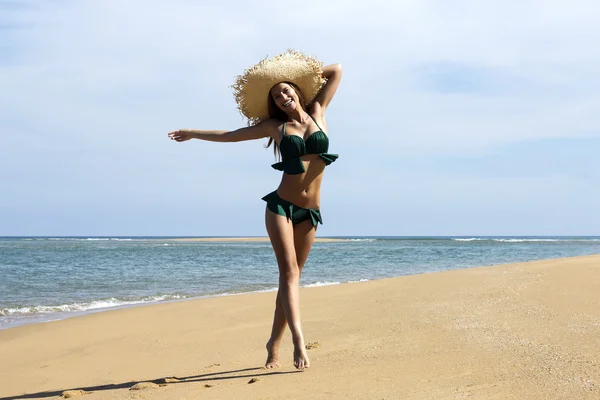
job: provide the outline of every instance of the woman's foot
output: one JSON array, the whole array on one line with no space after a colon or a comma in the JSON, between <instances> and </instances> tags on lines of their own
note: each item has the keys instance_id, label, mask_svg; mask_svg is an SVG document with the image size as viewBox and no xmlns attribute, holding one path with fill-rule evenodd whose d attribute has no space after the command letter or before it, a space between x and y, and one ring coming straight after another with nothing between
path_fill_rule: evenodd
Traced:
<instances>
[{"instance_id":1,"label":"woman's foot","mask_svg":"<svg viewBox=\"0 0 600 400\"><path fill-rule=\"evenodd\" d=\"M266 347L268 354L267 358L264 369L275 369L280 367L278 352L279 344L275 344L270 340L266 343Z\"/></svg>"},{"instance_id":2,"label":"woman's foot","mask_svg":"<svg viewBox=\"0 0 600 400\"><path fill-rule=\"evenodd\" d=\"M294 364L296 368L302 370L310 367L310 362L308 357L306 348L302 342L302 345L295 345L294 348Z\"/></svg>"}]
</instances>

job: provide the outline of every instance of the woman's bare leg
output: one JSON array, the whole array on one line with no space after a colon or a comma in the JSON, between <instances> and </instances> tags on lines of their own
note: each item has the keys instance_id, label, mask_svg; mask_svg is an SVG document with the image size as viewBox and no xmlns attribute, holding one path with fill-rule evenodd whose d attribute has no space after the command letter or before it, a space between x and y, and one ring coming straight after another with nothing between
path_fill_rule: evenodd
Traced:
<instances>
[{"instance_id":1,"label":"woman's bare leg","mask_svg":"<svg viewBox=\"0 0 600 400\"><path fill-rule=\"evenodd\" d=\"M294 346L294 364L299 369L308 368L310 363L306 351L300 321L299 290L299 280L302 269L310 251L315 236L316 230L308 220L294 226L286 218L276 214L267 209L266 214L266 221L267 229L279 265L280 279L273 324L271 336L267 344L268 357L265 368L275 368L279 367L278 349L282 339L286 324L291 328Z\"/></svg>"},{"instance_id":2,"label":"woman's bare leg","mask_svg":"<svg viewBox=\"0 0 600 400\"><path fill-rule=\"evenodd\" d=\"M265 364L265 368L270 369L280 367L278 350L284 334L287 322L281 301L281 297L278 291L271 335L269 340L266 346L268 354L267 360ZM311 221L305 221L293 227L294 231L294 242L300 278L305 263L312 246L316 232L316 227L313 227Z\"/></svg>"},{"instance_id":3,"label":"woman's bare leg","mask_svg":"<svg viewBox=\"0 0 600 400\"><path fill-rule=\"evenodd\" d=\"M281 297L278 289L276 301L276 306L273 320L272 331L269 339L266 345L267 353L267 359L265 363L265 368L269 369L278 368L280 367L278 350L281 343L287 322L281 303Z\"/></svg>"}]
</instances>

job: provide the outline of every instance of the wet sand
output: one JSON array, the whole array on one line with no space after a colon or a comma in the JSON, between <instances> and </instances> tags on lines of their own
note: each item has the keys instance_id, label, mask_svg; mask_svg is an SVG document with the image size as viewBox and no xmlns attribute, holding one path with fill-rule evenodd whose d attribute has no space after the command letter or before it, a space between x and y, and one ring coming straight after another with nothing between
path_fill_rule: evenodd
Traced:
<instances>
[{"instance_id":1,"label":"wet sand","mask_svg":"<svg viewBox=\"0 0 600 400\"><path fill-rule=\"evenodd\" d=\"M0 331L0 398L55 398L67 390L86 399L459 399L600 399L600 256L587 256L417 275L359 283L301 289L302 318L312 368L300 373L293 368L291 338L287 332L281 351L282 368L274 371L261 370L266 354L264 346L269 334L275 296L275 292L193 300L115 310L54 322L18 327Z\"/></svg>"}]
</instances>

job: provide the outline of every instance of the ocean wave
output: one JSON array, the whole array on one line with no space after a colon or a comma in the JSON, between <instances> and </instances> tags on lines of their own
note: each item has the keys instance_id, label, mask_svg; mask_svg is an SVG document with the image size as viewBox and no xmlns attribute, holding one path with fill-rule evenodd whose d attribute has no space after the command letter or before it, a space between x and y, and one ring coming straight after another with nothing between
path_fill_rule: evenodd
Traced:
<instances>
[{"instance_id":1,"label":"ocean wave","mask_svg":"<svg viewBox=\"0 0 600 400\"><path fill-rule=\"evenodd\" d=\"M538 242L581 242L585 243L594 242L600 242L600 239L596 238L531 238L452 238L452 240L457 241L465 242L478 241L490 241L494 242L515 243Z\"/></svg>"},{"instance_id":2,"label":"ocean wave","mask_svg":"<svg viewBox=\"0 0 600 400\"><path fill-rule=\"evenodd\" d=\"M349 281L346 283L358 283L367 282L370 280L368 279L361 279L359 280Z\"/></svg>"},{"instance_id":3,"label":"ocean wave","mask_svg":"<svg viewBox=\"0 0 600 400\"><path fill-rule=\"evenodd\" d=\"M94 310L149 303L171 300L184 299L189 296L177 295L161 295L157 296L146 297L136 300L125 300L114 298L81 303L76 303L60 305L51 305L47 306L43 305L18 307L16 308L4 308L0 309L0 316L23 316L39 314L48 314L58 312L82 312Z\"/></svg>"},{"instance_id":4,"label":"ocean wave","mask_svg":"<svg viewBox=\"0 0 600 400\"><path fill-rule=\"evenodd\" d=\"M340 282L330 282L324 281L326 282L317 282L309 284L304 285L302 286L308 288L313 287L319 287L324 286L337 285L342 283Z\"/></svg>"},{"instance_id":5,"label":"ocean wave","mask_svg":"<svg viewBox=\"0 0 600 400\"><path fill-rule=\"evenodd\" d=\"M85 238L79 237L49 237L47 238L37 238L34 240L39 240L62 241L131 241L135 239L129 238L104 237L89 237Z\"/></svg>"}]
</instances>

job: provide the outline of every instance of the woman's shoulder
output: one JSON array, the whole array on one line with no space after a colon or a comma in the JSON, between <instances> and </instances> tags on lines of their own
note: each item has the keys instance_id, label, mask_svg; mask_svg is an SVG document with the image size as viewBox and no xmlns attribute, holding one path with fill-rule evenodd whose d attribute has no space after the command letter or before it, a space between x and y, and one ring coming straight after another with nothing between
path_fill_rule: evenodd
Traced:
<instances>
[{"instance_id":1,"label":"woman's shoulder","mask_svg":"<svg viewBox=\"0 0 600 400\"><path fill-rule=\"evenodd\" d=\"M316 123L321 127L325 125L325 115L324 111L321 106L315 103L315 104L311 105L311 107L309 110L309 114Z\"/></svg>"},{"instance_id":2,"label":"woman's shoulder","mask_svg":"<svg viewBox=\"0 0 600 400\"><path fill-rule=\"evenodd\" d=\"M261 121L259 125L263 126L266 129L273 130L277 130L281 128L285 122L277 119L271 118L268 119L263 121Z\"/></svg>"},{"instance_id":3,"label":"woman's shoulder","mask_svg":"<svg viewBox=\"0 0 600 400\"><path fill-rule=\"evenodd\" d=\"M254 125L253 126L262 128L263 129L273 129L283 124L283 121L280 121L276 119L270 118L261 121Z\"/></svg>"},{"instance_id":4,"label":"woman's shoulder","mask_svg":"<svg viewBox=\"0 0 600 400\"><path fill-rule=\"evenodd\" d=\"M276 119L270 118L260 122L260 123L255 126L260 126L268 135L274 138L279 137L281 132L283 128L284 121Z\"/></svg>"},{"instance_id":5,"label":"woman's shoulder","mask_svg":"<svg viewBox=\"0 0 600 400\"><path fill-rule=\"evenodd\" d=\"M325 119L324 111L321 105L320 104L315 102L311 104L308 110L309 115L316 119L323 120Z\"/></svg>"}]
</instances>

